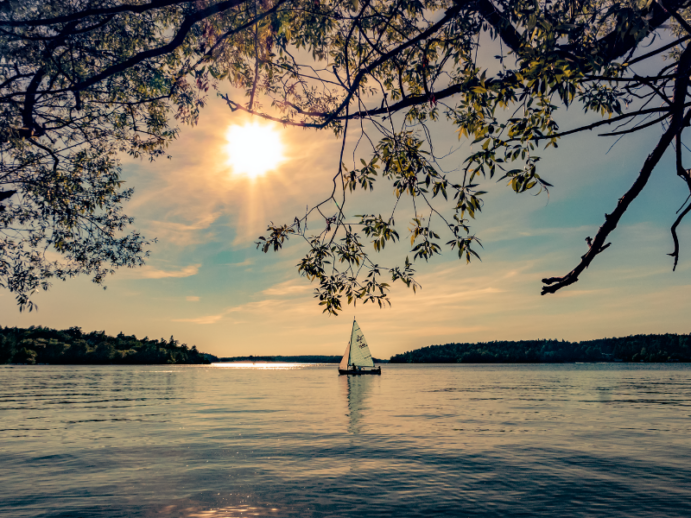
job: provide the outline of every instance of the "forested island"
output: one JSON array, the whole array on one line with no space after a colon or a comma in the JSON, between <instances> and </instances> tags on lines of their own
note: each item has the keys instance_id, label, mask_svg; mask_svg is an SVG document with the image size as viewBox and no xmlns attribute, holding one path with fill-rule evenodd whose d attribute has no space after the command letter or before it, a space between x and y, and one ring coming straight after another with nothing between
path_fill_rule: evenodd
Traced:
<instances>
[{"instance_id":1,"label":"forested island","mask_svg":"<svg viewBox=\"0 0 691 518\"><path fill-rule=\"evenodd\" d=\"M106 335L104 331L85 333L78 327L72 327L66 330L57 330L39 326L26 329L5 327L0 326L0 364L14 363L27 364L209 364L215 357L199 352L194 345L190 347L175 340L173 336L169 339L152 340L147 337L140 339L120 333L115 337Z\"/></svg>"},{"instance_id":2,"label":"forested island","mask_svg":"<svg viewBox=\"0 0 691 518\"><path fill-rule=\"evenodd\" d=\"M607 338L578 342L552 340L502 341L475 343L454 343L430 346L392 356L390 363L542 363L615 361L634 362L691 362L691 335L666 334L662 335L639 335L617 338Z\"/></svg>"}]
</instances>

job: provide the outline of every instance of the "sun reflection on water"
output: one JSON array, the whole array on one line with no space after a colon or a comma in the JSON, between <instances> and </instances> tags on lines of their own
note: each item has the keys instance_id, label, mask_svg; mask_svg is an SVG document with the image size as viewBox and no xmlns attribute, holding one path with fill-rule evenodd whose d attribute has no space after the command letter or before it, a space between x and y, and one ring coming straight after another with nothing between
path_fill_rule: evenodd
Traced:
<instances>
[{"instance_id":1,"label":"sun reflection on water","mask_svg":"<svg viewBox=\"0 0 691 518\"><path fill-rule=\"evenodd\" d=\"M327 364L311 363L276 362L259 362L261 361L254 362L244 361L242 362L227 362L211 363L212 367L226 368L245 369L277 370L299 369L326 365Z\"/></svg>"},{"instance_id":2,"label":"sun reflection on water","mask_svg":"<svg viewBox=\"0 0 691 518\"><path fill-rule=\"evenodd\" d=\"M186 518L237 518L249 516L265 516L277 513L280 509L273 507L263 507L251 506L247 504L240 504L209 509L199 509L197 503L193 502L181 509L179 505L168 505L160 509L156 515L172 516L178 516Z\"/></svg>"}]
</instances>

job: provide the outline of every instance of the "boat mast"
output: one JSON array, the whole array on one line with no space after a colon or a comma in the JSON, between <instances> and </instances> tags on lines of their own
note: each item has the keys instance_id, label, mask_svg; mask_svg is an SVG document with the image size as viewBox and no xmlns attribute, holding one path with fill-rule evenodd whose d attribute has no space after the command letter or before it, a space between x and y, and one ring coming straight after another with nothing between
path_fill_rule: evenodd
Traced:
<instances>
[{"instance_id":1,"label":"boat mast","mask_svg":"<svg viewBox=\"0 0 691 518\"><path fill-rule=\"evenodd\" d=\"M356 321L354 316L354 318L353 323L351 331L350 347L349 348L348 367L352 366L351 365L352 351L354 336Z\"/></svg>"}]
</instances>

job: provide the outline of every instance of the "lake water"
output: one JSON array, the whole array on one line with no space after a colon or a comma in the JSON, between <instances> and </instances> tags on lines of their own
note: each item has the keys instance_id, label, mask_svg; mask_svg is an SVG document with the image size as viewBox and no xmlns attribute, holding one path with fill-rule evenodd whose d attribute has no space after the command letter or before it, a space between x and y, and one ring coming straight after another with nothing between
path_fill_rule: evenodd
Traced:
<instances>
[{"instance_id":1,"label":"lake water","mask_svg":"<svg viewBox=\"0 0 691 518\"><path fill-rule=\"evenodd\" d=\"M64 517L409 516L691 516L691 366L680 364L522 365L383 365L383 376L338 377L335 366L223 366L0 366L0 515L10 517Z\"/></svg>"}]
</instances>

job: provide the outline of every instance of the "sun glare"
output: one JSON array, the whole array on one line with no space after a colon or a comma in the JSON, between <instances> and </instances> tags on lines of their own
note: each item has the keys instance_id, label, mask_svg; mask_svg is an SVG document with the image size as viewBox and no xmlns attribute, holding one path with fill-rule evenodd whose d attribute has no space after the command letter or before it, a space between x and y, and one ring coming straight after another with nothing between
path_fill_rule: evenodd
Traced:
<instances>
[{"instance_id":1,"label":"sun glare","mask_svg":"<svg viewBox=\"0 0 691 518\"><path fill-rule=\"evenodd\" d=\"M232 168L233 174L256 178L274 169L284 160L283 153L283 146L279 133L271 127L254 122L248 123L243 126L234 125L229 127L226 135L228 143L225 149L228 156L228 163Z\"/></svg>"}]
</instances>

